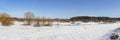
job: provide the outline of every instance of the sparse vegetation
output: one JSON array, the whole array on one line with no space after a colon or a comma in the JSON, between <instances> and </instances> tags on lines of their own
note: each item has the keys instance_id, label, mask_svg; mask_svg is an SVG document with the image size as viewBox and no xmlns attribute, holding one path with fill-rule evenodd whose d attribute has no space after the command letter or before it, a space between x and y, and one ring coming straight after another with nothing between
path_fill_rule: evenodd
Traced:
<instances>
[{"instance_id":1,"label":"sparse vegetation","mask_svg":"<svg viewBox=\"0 0 120 40\"><path fill-rule=\"evenodd\" d=\"M6 13L1 13L0 15L0 19L1 25L5 26L9 26L13 24L13 20L11 16L10 18L10 15Z\"/></svg>"},{"instance_id":2,"label":"sparse vegetation","mask_svg":"<svg viewBox=\"0 0 120 40\"><path fill-rule=\"evenodd\" d=\"M36 23L35 22L34 27L38 27L41 26L40 23L40 17L37 17L35 21Z\"/></svg>"},{"instance_id":3,"label":"sparse vegetation","mask_svg":"<svg viewBox=\"0 0 120 40\"><path fill-rule=\"evenodd\" d=\"M74 24L75 21L90 22L99 22L110 23L114 23L118 21L120 21L120 18L116 18L104 17L95 17L85 16L81 16L73 17L69 19L64 19L56 18L58 19L53 19L42 17L38 17L36 18L34 14L31 12L27 12L23 15L25 15L25 18L20 18L14 17L16 18L11 17L9 14L5 13L1 13L0 15L0 19L1 25L5 26L9 26L15 23L13 22L14 20L22 22L25 21L25 24L23 25L29 25L34 24L34 27L45 26L52 26L52 22L54 21L59 22L71 22L69 23Z\"/></svg>"}]
</instances>

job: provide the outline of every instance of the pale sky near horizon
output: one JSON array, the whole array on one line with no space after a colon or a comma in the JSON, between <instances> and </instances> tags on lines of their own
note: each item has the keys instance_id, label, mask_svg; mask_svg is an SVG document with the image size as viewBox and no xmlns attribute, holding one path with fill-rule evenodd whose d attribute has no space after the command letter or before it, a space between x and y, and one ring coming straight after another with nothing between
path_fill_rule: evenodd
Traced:
<instances>
[{"instance_id":1,"label":"pale sky near horizon","mask_svg":"<svg viewBox=\"0 0 120 40\"><path fill-rule=\"evenodd\" d=\"M5 12L6 12L13 16L14 17L24 17L24 13L29 11L32 12L37 16L53 17L56 18L67 18L75 16L105 16L116 17L120 17L120 0L0 0L0 13Z\"/></svg>"}]
</instances>

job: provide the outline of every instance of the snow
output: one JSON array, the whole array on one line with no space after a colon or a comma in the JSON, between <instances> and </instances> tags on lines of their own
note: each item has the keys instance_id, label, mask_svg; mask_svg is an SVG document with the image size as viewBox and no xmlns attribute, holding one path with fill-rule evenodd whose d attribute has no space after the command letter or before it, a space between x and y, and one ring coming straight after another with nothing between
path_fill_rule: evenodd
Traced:
<instances>
[{"instance_id":1,"label":"snow","mask_svg":"<svg viewBox=\"0 0 120 40\"><path fill-rule=\"evenodd\" d=\"M10 26L0 26L0 40L105 40L109 37L107 36L110 36L110 32L115 29L118 28L119 28L120 24L120 23L108 24L102 24L90 23L90 22L85 25L83 24L85 23L81 23L80 25L69 26L67 25L71 23L64 23L66 24L62 23L59 24L65 24L61 26L62 25L56 25L54 24L53 26L49 27L38 27L26 26L20 25L23 23L17 22L15 23L17 24Z\"/></svg>"},{"instance_id":2,"label":"snow","mask_svg":"<svg viewBox=\"0 0 120 40\"><path fill-rule=\"evenodd\" d=\"M86 22L76 21L75 24L86 24L86 25L90 24L88 25L93 24L98 24L100 23L92 22L88 22L84 23Z\"/></svg>"}]
</instances>

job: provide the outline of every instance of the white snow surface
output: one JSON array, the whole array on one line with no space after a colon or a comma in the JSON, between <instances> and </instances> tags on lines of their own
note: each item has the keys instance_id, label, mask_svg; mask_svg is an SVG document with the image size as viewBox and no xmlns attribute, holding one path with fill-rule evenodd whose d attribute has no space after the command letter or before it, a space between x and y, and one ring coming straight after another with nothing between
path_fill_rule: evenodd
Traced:
<instances>
[{"instance_id":1,"label":"white snow surface","mask_svg":"<svg viewBox=\"0 0 120 40\"><path fill-rule=\"evenodd\" d=\"M69 26L63 26L57 25L49 27L36 27L28 26L24 26L20 25L23 23L16 22L16 24L11 26L0 26L0 40L106 40L107 36L110 36L106 34L108 34L113 30L120 27L120 23L108 24L92 24L88 25L90 24L86 25L82 25L84 24L79 25Z\"/></svg>"}]
</instances>

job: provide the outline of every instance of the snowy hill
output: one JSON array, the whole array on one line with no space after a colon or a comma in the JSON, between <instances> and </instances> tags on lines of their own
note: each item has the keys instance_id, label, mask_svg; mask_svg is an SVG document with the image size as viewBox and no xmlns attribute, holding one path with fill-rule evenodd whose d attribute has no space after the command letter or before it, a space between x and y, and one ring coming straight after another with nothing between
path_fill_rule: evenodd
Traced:
<instances>
[{"instance_id":1,"label":"snowy hill","mask_svg":"<svg viewBox=\"0 0 120 40\"><path fill-rule=\"evenodd\" d=\"M61 25L63 26L58 25L60 26L54 25L51 27L38 27L26 26L22 26L21 23L16 23L16 24L9 27L0 26L0 40L106 40L106 37L107 39L109 35L105 35L108 34L113 30L120 27L120 23L108 24L89 24L91 25L87 24L85 25L83 24L71 26L65 26ZM65 23L60 23L63 24ZM66 22L65 24L67 24Z\"/></svg>"}]
</instances>

